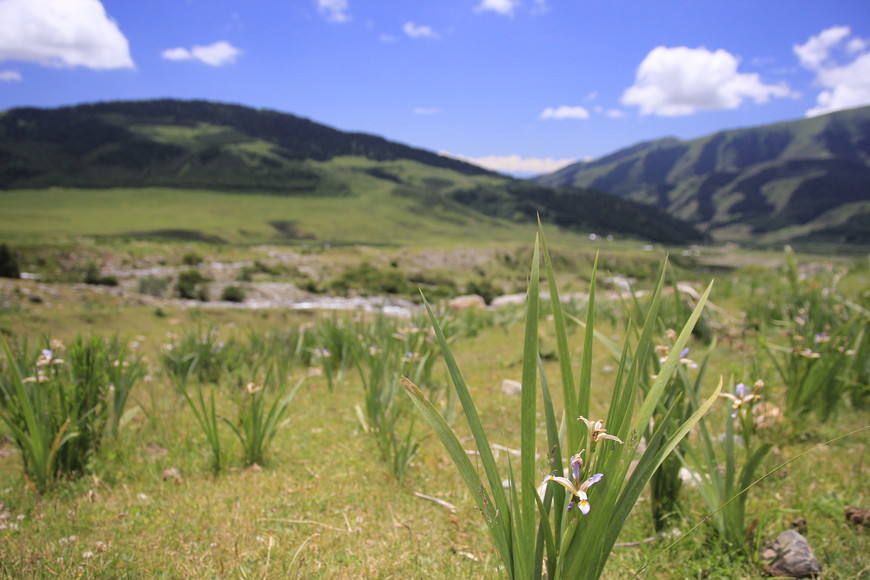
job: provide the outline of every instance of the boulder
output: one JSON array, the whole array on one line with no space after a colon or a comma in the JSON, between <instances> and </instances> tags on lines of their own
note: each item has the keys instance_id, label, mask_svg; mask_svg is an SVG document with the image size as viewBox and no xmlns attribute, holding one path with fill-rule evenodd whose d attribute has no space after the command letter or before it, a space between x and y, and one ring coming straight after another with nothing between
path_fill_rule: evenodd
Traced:
<instances>
[{"instance_id":1,"label":"boulder","mask_svg":"<svg viewBox=\"0 0 870 580\"><path fill-rule=\"evenodd\" d=\"M765 546L760 555L760 560L767 572L775 576L782 576L796 578L807 578L816 576L821 572L821 567L805 537L795 530L791 529L783 532L771 543Z\"/></svg>"},{"instance_id":2,"label":"boulder","mask_svg":"<svg viewBox=\"0 0 870 580\"><path fill-rule=\"evenodd\" d=\"M476 294L459 296L458 296L448 301L448 307L454 310L464 310L472 308L483 309L487 308L484 298Z\"/></svg>"}]
</instances>

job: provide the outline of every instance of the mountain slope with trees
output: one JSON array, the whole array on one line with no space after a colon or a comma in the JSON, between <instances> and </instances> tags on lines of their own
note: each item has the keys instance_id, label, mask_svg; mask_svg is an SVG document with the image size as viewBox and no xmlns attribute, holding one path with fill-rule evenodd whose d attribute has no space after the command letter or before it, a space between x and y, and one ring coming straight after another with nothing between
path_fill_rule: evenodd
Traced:
<instances>
[{"instance_id":1,"label":"mountain slope with trees","mask_svg":"<svg viewBox=\"0 0 870 580\"><path fill-rule=\"evenodd\" d=\"M593 188L664 209L672 215L686 220L721 240L790 241L826 241L844 243L870 243L870 231L866 226L870 218L870 106L811 118L757 127L724 131L689 141L668 138L642 143L590 162L577 163L534 180L539 184Z\"/></svg>"},{"instance_id":2,"label":"mountain slope with trees","mask_svg":"<svg viewBox=\"0 0 870 580\"><path fill-rule=\"evenodd\" d=\"M373 203L395 204L398 199L414 211L430 211L440 219L496 218L511 221L533 221L536 215L571 231L630 236L668 244L694 243L704 238L697 230L663 211L606 194L578 188L548 188L500 175L469 163L367 134L345 132L285 113L206 101L157 100L153 101L99 103L52 109L21 108L0 113L0 189L14 190L56 187L92 189L161 187L182 190L204 190L240 194L264 194L298 198L328 198L360 196L362 189L390 191L386 198L372 198Z\"/></svg>"}]
</instances>

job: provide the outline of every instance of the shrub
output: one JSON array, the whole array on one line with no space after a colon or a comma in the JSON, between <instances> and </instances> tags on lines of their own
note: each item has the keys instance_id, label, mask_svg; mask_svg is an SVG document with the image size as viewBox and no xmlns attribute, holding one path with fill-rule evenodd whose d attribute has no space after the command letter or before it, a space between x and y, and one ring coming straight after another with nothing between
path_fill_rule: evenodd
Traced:
<instances>
[{"instance_id":1,"label":"shrub","mask_svg":"<svg viewBox=\"0 0 870 580\"><path fill-rule=\"evenodd\" d=\"M171 280L171 277L160 277L152 275L148 275L138 280L138 293L159 297L163 295L168 287Z\"/></svg>"},{"instance_id":2,"label":"shrub","mask_svg":"<svg viewBox=\"0 0 870 580\"><path fill-rule=\"evenodd\" d=\"M352 290L356 290L363 294L369 293L378 294L384 293L389 294L406 294L413 290L404 273L394 268L382 270L365 262L357 267L347 270L331 281L328 287L334 292L340 294L346 294Z\"/></svg>"},{"instance_id":3,"label":"shrub","mask_svg":"<svg viewBox=\"0 0 870 580\"><path fill-rule=\"evenodd\" d=\"M94 285L118 286L118 280L116 276L110 275L102 275L97 265L93 262L89 262L86 268L83 281L87 284Z\"/></svg>"},{"instance_id":4,"label":"shrub","mask_svg":"<svg viewBox=\"0 0 870 580\"><path fill-rule=\"evenodd\" d=\"M495 298L502 294L501 290L497 287L488 279L482 279L478 281L473 280L467 284L466 291L467 294L476 294L482 297L487 304L491 304Z\"/></svg>"},{"instance_id":5,"label":"shrub","mask_svg":"<svg viewBox=\"0 0 870 580\"><path fill-rule=\"evenodd\" d=\"M197 266L203 262L202 256L195 252L187 252L182 258L182 264L189 266Z\"/></svg>"},{"instance_id":6,"label":"shrub","mask_svg":"<svg viewBox=\"0 0 870 580\"><path fill-rule=\"evenodd\" d=\"M239 286L233 285L224 287L221 296L221 300L238 303L244 302L246 295L245 289Z\"/></svg>"},{"instance_id":7,"label":"shrub","mask_svg":"<svg viewBox=\"0 0 870 580\"><path fill-rule=\"evenodd\" d=\"M181 298L193 300L208 301L207 284L208 279L196 270L191 269L180 272L175 288Z\"/></svg>"},{"instance_id":8,"label":"shrub","mask_svg":"<svg viewBox=\"0 0 870 580\"><path fill-rule=\"evenodd\" d=\"M2 243L0 246L0 277L11 278L20 278L20 271L17 259L6 244Z\"/></svg>"}]
</instances>

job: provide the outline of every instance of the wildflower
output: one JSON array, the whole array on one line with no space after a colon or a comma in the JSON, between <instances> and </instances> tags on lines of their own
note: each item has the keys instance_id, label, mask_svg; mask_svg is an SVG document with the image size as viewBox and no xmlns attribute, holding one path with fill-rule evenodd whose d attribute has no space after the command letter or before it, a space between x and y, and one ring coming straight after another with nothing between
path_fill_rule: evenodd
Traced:
<instances>
[{"instance_id":1,"label":"wildflower","mask_svg":"<svg viewBox=\"0 0 870 580\"><path fill-rule=\"evenodd\" d=\"M731 399L733 410L732 417L736 417L738 412L742 406L751 401L760 398L755 392L751 391L749 387L742 383L740 383L735 386L735 393L721 393L720 397ZM756 386L760 385L763 386L763 382L757 381Z\"/></svg>"},{"instance_id":2,"label":"wildflower","mask_svg":"<svg viewBox=\"0 0 870 580\"><path fill-rule=\"evenodd\" d=\"M40 354L35 363L36 366L39 367L47 366L53 364L57 365L65 363L63 359L54 358L54 354L52 350L48 349L43 349Z\"/></svg>"},{"instance_id":3,"label":"wildflower","mask_svg":"<svg viewBox=\"0 0 870 580\"><path fill-rule=\"evenodd\" d=\"M679 362L688 368L694 369L698 368L698 364L687 356L689 352L689 347L685 347L681 352ZM665 345L656 345L655 351L659 358L658 359L660 364L664 364L668 359L671 350L669 346ZM658 375L653 375L652 378L656 379Z\"/></svg>"},{"instance_id":4,"label":"wildflower","mask_svg":"<svg viewBox=\"0 0 870 580\"><path fill-rule=\"evenodd\" d=\"M599 420L594 422L581 416L577 420L582 420L586 425L591 435L592 442L595 443L602 439L615 441L623 445L623 441L617 437L606 433L606 429L604 427L604 420Z\"/></svg>"},{"instance_id":5,"label":"wildflower","mask_svg":"<svg viewBox=\"0 0 870 580\"><path fill-rule=\"evenodd\" d=\"M555 481L572 493L572 501L570 501L567 509L570 511L575 504L575 498L579 511L584 515L589 513L590 509L587 493L588 489L603 478L603 474L599 473L580 483L580 469L582 465L582 461L579 453L571 457L572 479L550 475L545 476L543 482L545 484L550 481Z\"/></svg>"},{"instance_id":6,"label":"wildflower","mask_svg":"<svg viewBox=\"0 0 870 580\"><path fill-rule=\"evenodd\" d=\"M821 354L816 352L809 348L806 348L802 350L797 350L797 354L805 358L812 359L816 359L821 357Z\"/></svg>"},{"instance_id":7,"label":"wildflower","mask_svg":"<svg viewBox=\"0 0 870 580\"><path fill-rule=\"evenodd\" d=\"M252 395L258 392L263 389L263 385L258 385L253 382L249 382L244 386L247 393Z\"/></svg>"},{"instance_id":8,"label":"wildflower","mask_svg":"<svg viewBox=\"0 0 870 580\"><path fill-rule=\"evenodd\" d=\"M697 363L691 359L687 358L689 351L689 347L685 347L681 353L680 358L680 363L688 367L693 369L698 368Z\"/></svg>"},{"instance_id":9,"label":"wildflower","mask_svg":"<svg viewBox=\"0 0 870 580\"><path fill-rule=\"evenodd\" d=\"M51 363L53 352L49 349L43 349L40 354L36 361L36 366L45 366Z\"/></svg>"}]
</instances>

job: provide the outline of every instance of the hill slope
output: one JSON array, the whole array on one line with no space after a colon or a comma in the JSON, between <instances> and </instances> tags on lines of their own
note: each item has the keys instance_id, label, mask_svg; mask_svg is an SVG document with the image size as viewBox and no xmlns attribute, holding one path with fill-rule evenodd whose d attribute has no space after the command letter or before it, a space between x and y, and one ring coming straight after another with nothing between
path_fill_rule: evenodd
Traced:
<instances>
[{"instance_id":1,"label":"hill slope","mask_svg":"<svg viewBox=\"0 0 870 580\"><path fill-rule=\"evenodd\" d=\"M151 187L280 196L294 200L331 200L331 212L354 205L339 201L351 198L372 205L363 220L398 208L437 220L472 223L483 218L533 222L537 213L569 230L625 235L674 244L694 242L703 238L695 229L661 211L601 193L573 188L554 190L545 186L533 186L461 161L366 134L344 132L288 114L204 101L155 101L102 103L55 109L19 108L0 114L0 190L33 190L51 187L98 189ZM294 226L317 238L318 229L293 217ZM391 206L379 212L379 204Z\"/></svg>"},{"instance_id":2,"label":"hill slope","mask_svg":"<svg viewBox=\"0 0 870 580\"><path fill-rule=\"evenodd\" d=\"M554 173L536 178L537 183L555 186L590 187L659 207L698 226L719 239L744 239L751 234L755 240L774 242L791 240L870 243L870 232L866 226L870 217L870 106L818 117L751 128L725 131L690 141L669 138L642 143L594 161L574 164Z\"/></svg>"}]
</instances>

